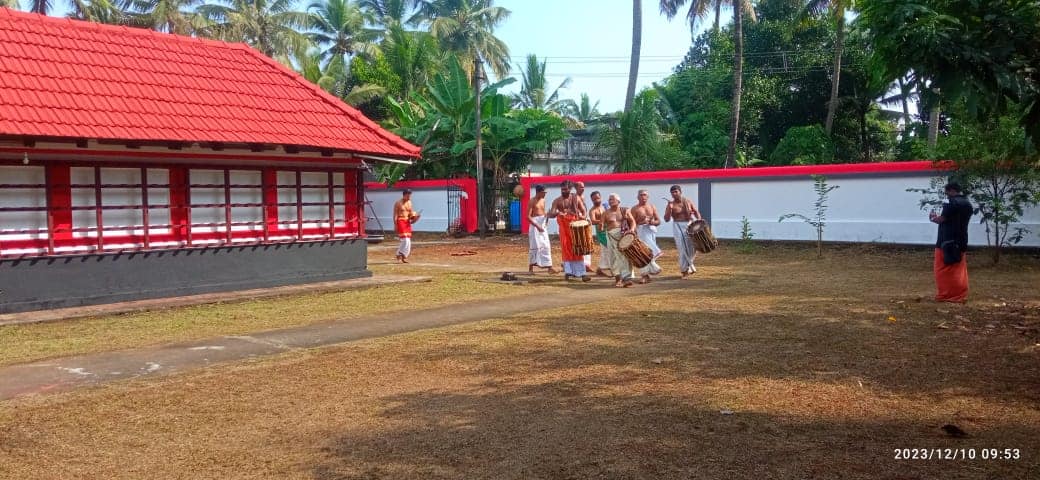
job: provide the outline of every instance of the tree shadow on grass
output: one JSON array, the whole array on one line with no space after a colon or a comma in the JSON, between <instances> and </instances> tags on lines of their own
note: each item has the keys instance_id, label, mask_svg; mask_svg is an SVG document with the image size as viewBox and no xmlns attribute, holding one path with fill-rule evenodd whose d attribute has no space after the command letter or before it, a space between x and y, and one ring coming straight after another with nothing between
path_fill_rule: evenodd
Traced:
<instances>
[{"instance_id":1,"label":"tree shadow on grass","mask_svg":"<svg viewBox=\"0 0 1040 480\"><path fill-rule=\"evenodd\" d=\"M313 479L386 478L483 478L506 479L549 478L572 479L594 478L625 479L664 478L790 479L821 478L873 479L980 478L1026 478L1038 468L1036 429L1008 422L975 432L972 439L955 439L944 436L936 424L912 424L889 420L865 421L826 417L812 418L756 412L722 413L712 398L697 395L673 396L644 392L617 392L626 379L589 376L580 379L502 384L492 389L475 386L462 392L430 391L386 397L380 427L339 432L327 440L325 460L312 467ZM997 444L1017 447L1025 457L1017 461L904 461L894 459L894 448L983 448Z\"/></svg>"},{"instance_id":2,"label":"tree shadow on grass","mask_svg":"<svg viewBox=\"0 0 1040 480\"><path fill-rule=\"evenodd\" d=\"M1004 334L969 335L901 321L889 322L877 315L861 320L839 319L826 312L806 311L800 314L751 314L734 311L697 311L660 309L631 312L604 312L594 316L555 315L514 320L475 327L457 336L455 349L433 348L412 353L416 361L459 359L476 364L486 361L489 355L505 356L513 360L492 372L506 377L534 372L607 366L618 368L646 368L653 359L668 358L677 378L688 376L713 379L759 378L784 381L866 385L891 394L944 396L961 395L1040 405L1040 364L1034 351L1022 348L1022 339ZM525 345L520 341L508 341L496 347L477 339L484 335L507 335L531 333L559 347L551 348L544 344Z\"/></svg>"}]
</instances>

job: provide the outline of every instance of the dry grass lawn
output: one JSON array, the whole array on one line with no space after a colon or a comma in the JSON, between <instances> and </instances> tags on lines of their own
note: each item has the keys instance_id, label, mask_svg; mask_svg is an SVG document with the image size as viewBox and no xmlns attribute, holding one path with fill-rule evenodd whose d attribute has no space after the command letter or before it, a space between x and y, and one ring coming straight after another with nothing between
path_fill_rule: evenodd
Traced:
<instances>
[{"instance_id":1,"label":"dry grass lawn","mask_svg":"<svg viewBox=\"0 0 1040 480\"><path fill-rule=\"evenodd\" d=\"M679 295L651 294L578 309L537 310L538 294L580 292L580 286L559 283L522 287L533 294L531 314L306 351L147 381L123 382L94 389L0 403L0 478L298 478L302 479L379 478L803 478L900 479L964 478L1029 479L1040 475L1040 259L1014 255L1006 267L985 267L978 256L971 257L972 299L966 306L931 303L930 251L896 248L830 247L822 260L805 246L768 245L749 255L739 254L730 246L699 259L700 272ZM415 262L491 271L527 263L516 242L497 240L480 245L477 256L451 257L474 244L417 249ZM976 449L976 460L895 460L895 448ZM983 448L1019 449L1019 460L982 460ZM487 274L465 277L487 296L503 294L480 280ZM950 423L968 433L967 438L951 438L940 428ZM242 304L203 308L204 315L220 316ZM279 299L296 303L294 315L311 316L306 300ZM405 267L379 264L378 269L403 273ZM405 293L386 287L386 300ZM674 271L674 255L661 264ZM441 273L434 284L452 278Z\"/></svg>"}]
</instances>

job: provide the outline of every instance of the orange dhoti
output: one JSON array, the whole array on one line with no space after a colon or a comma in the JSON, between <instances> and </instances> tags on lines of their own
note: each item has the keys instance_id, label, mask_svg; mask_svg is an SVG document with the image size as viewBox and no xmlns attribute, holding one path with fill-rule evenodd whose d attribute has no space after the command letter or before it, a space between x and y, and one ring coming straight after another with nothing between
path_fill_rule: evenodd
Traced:
<instances>
[{"instance_id":1,"label":"orange dhoti","mask_svg":"<svg viewBox=\"0 0 1040 480\"><path fill-rule=\"evenodd\" d=\"M934 271L937 290L936 301L949 302L964 302L968 294L969 285L967 268L966 253L962 253L960 262L952 264L945 264L943 256L942 249L936 247L934 255Z\"/></svg>"},{"instance_id":2,"label":"orange dhoti","mask_svg":"<svg viewBox=\"0 0 1040 480\"><path fill-rule=\"evenodd\" d=\"M412 231L412 223L408 218L400 217L395 220L395 229L400 241L399 247L396 253L398 258L407 258L410 256Z\"/></svg>"}]
</instances>

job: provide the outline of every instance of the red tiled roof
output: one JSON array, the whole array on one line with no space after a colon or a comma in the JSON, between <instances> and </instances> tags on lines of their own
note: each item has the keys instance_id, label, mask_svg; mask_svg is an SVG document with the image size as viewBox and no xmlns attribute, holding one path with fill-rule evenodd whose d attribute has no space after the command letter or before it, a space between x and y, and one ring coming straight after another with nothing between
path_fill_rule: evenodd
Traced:
<instances>
[{"instance_id":1,"label":"red tiled roof","mask_svg":"<svg viewBox=\"0 0 1040 480\"><path fill-rule=\"evenodd\" d=\"M247 46L117 26L48 17L0 8L0 135L15 135L137 141L255 143L312 147L398 157L417 157L420 149L379 127L365 116L282 65Z\"/></svg>"}]
</instances>

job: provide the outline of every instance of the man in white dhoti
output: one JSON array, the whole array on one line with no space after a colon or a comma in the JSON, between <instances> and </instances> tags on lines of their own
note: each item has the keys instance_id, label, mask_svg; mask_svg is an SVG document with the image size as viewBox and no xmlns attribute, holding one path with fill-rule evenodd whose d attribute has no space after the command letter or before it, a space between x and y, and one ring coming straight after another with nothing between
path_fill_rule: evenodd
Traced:
<instances>
[{"instance_id":1,"label":"man in white dhoti","mask_svg":"<svg viewBox=\"0 0 1040 480\"><path fill-rule=\"evenodd\" d=\"M547 224L548 220L545 210L545 198L546 194L545 187L538 184L535 188L535 197L531 199L527 217L529 224L529 272L533 274L535 267L548 269L549 274L559 273L553 267L551 256L551 247Z\"/></svg>"},{"instance_id":2,"label":"man in white dhoti","mask_svg":"<svg viewBox=\"0 0 1040 480\"><path fill-rule=\"evenodd\" d=\"M593 204L593 208L589 212L590 222L595 226L596 232L595 237L596 241L600 246L600 256L596 272L597 276L613 276L606 274L605 270L612 270L613 266L613 252L608 246L607 237L607 233L603 226L603 214L607 209L602 205L600 192L595 191L590 194L590 198Z\"/></svg>"},{"instance_id":3,"label":"man in white dhoti","mask_svg":"<svg viewBox=\"0 0 1040 480\"><path fill-rule=\"evenodd\" d=\"M656 239L657 227L661 224L661 219L654 205L649 202L649 195L647 190L639 190L638 195L638 203L630 209L631 214L635 220L637 226L636 231L638 238L651 249L653 259L646 267L639 269L640 283L649 283L651 280L650 276L659 274L662 270L655 260L661 255L661 250L657 244Z\"/></svg>"},{"instance_id":4,"label":"man in white dhoti","mask_svg":"<svg viewBox=\"0 0 1040 480\"><path fill-rule=\"evenodd\" d=\"M682 191L680 185L673 185L670 190L672 200L668 202L664 216L664 221L671 221L673 226L673 235L679 255L679 265L682 278L686 278L697 271L694 262L697 253L692 240L687 233L689 226L691 222L702 218L700 213L692 202L682 195Z\"/></svg>"},{"instance_id":5,"label":"man in white dhoti","mask_svg":"<svg viewBox=\"0 0 1040 480\"><path fill-rule=\"evenodd\" d=\"M632 283L631 265L627 257L620 252L619 245L623 232L635 228L635 221L630 212L620 206L620 197L616 194L611 194L608 199L609 208L604 210L601 217L601 223L607 239L607 248L611 253L611 268L615 281L615 287L630 287Z\"/></svg>"},{"instance_id":6,"label":"man in white dhoti","mask_svg":"<svg viewBox=\"0 0 1040 480\"><path fill-rule=\"evenodd\" d=\"M571 193L572 183L566 180L561 183L561 195L553 201L547 212L548 218L555 218L557 222L563 262L565 280L574 277L586 282L592 280L587 274L582 255L575 254L573 233L570 228L570 222L588 217L582 202L578 201L577 197Z\"/></svg>"}]
</instances>

